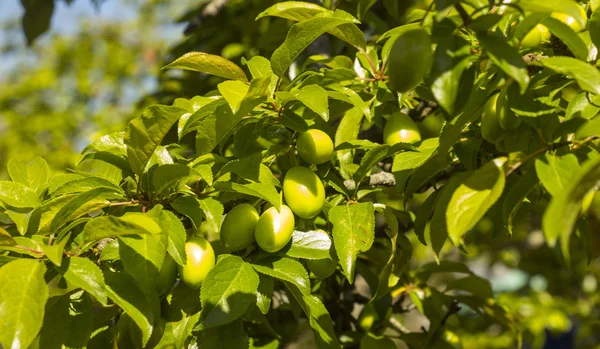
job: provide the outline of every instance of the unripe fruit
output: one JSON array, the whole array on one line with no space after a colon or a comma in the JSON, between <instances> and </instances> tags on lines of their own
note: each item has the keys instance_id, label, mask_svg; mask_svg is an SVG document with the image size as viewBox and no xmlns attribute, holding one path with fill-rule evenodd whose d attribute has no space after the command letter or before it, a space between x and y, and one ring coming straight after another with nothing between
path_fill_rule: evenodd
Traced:
<instances>
[{"instance_id":1,"label":"unripe fruit","mask_svg":"<svg viewBox=\"0 0 600 349\"><path fill-rule=\"evenodd\" d=\"M276 208L272 207L266 210L260 217L256 225L255 234L256 241L260 248L271 253L276 252L283 248L290 240L294 230L295 222L293 213L289 207L285 205L282 205L279 213Z\"/></svg>"},{"instance_id":2,"label":"unripe fruit","mask_svg":"<svg viewBox=\"0 0 600 349\"><path fill-rule=\"evenodd\" d=\"M495 143L501 140L503 135L503 131L498 121L497 116L497 112L496 107L499 94L495 94L485 103L481 118L481 129L482 137L487 141L491 143Z\"/></svg>"},{"instance_id":3,"label":"unripe fruit","mask_svg":"<svg viewBox=\"0 0 600 349\"><path fill-rule=\"evenodd\" d=\"M220 239L224 247L230 252L240 251L252 245L255 240L254 233L259 217L257 210L251 205L246 203L243 203L232 208L225 218L221 226Z\"/></svg>"},{"instance_id":4,"label":"unripe fruit","mask_svg":"<svg viewBox=\"0 0 600 349\"><path fill-rule=\"evenodd\" d=\"M392 145L402 142L405 143L414 143L421 140L421 136L418 128L416 124L408 115L401 113L395 113L390 116L385 125L383 135L385 144Z\"/></svg>"},{"instance_id":5,"label":"unripe fruit","mask_svg":"<svg viewBox=\"0 0 600 349\"><path fill-rule=\"evenodd\" d=\"M325 132L317 129L312 129L303 133L298 137L296 145L299 156L306 161L312 164L321 164L330 160L333 153L334 147L332 140Z\"/></svg>"},{"instance_id":6,"label":"unripe fruit","mask_svg":"<svg viewBox=\"0 0 600 349\"><path fill-rule=\"evenodd\" d=\"M207 240L201 237L194 237L187 242L185 246L187 257L187 262L185 267L178 266L179 272L184 283L191 288L199 288L209 272L215 266L215 254L213 248Z\"/></svg>"},{"instance_id":7,"label":"unripe fruit","mask_svg":"<svg viewBox=\"0 0 600 349\"><path fill-rule=\"evenodd\" d=\"M546 27L540 24L539 24L535 27L521 40L520 45L523 48L533 48L538 47L543 41L544 37L543 29L539 28L542 27L546 28Z\"/></svg>"},{"instance_id":8,"label":"unripe fruit","mask_svg":"<svg viewBox=\"0 0 600 349\"><path fill-rule=\"evenodd\" d=\"M295 166L287 172L283 182L283 191L286 202L290 209L298 216L305 219L309 219L320 213L325 201L325 190L321 181L318 176L309 169L301 166Z\"/></svg>"},{"instance_id":9,"label":"unripe fruit","mask_svg":"<svg viewBox=\"0 0 600 349\"><path fill-rule=\"evenodd\" d=\"M389 78L388 85L392 91L403 93L412 89L420 83L428 73L432 64L433 56L431 47L432 43L429 35L424 29L416 28L400 34L392 46L388 59L387 67L387 71Z\"/></svg>"},{"instance_id":10,"label":"unripe fruit","mask_svg":"<svg viewBox=\"0 0 600 349\"><path fill-rule=\"evenodd\" d=\"M172 257L168 253L166 255L158 275L155 286L155 289L158 295L161 296L171 288L174 284L177 278L177 264Z\"/></svg>"},{"instance_id":11,"label":"unripe fruit","mask_svg":"<svg viewBox=\"0 0 600 349\"><path fill-rule=\"evenodd\" d=\"M521 123L520 119L509 107L507 103L506 96L506 89L499 94L496 104L497 118L498 122L503 129L508 130L512 130L518 127Z\"/></svg>"},{"instance_id":12,"label":"unripe fruit","mask_svg":"<svg viewBox=\"0 0 600 349\"><path fill-rule=\"evenodd\" d=\"M324 279L330 276L335 272L337 263L333 260L329 258L324 258L326 259L308 260L305 262L309 270L317 277L321 279Z\"/></svg>"},{"instance_id":13,"label":"unripe fruit","mask_svg":"<svg viewBox=\"0 0 600 349\"><path fill-rule=\"evenodd\" d=\"M584 30L587 26L587 13L582 7L578 5L579 10L580 14L584 21L583 25L577 20L573 17L567 14L563 13L552 13L550 16L568 25L572 29L576 32L580 32Z\"/></svg>"}]
</instances>

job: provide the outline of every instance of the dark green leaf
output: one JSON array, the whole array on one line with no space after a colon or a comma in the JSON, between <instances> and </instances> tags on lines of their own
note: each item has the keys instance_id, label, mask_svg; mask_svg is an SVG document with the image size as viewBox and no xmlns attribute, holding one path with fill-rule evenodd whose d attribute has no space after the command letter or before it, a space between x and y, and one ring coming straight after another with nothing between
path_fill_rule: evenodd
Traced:
<instances>
[{"instance_id":1,"label":"dark green leaf","mask_svg":"<svg viewBox=\"0 0 600 349\"><path fill-rule=\"evenodd\" d=\"M504 38L495 36L488 36L484 34L479 34L478 38L482 47L493 62L504 72L515 80L519 84L521 93L525 92L528 86L530 80L528 71L522 58L517 49L509 45Z\"/></svg>"},{"instance_id":2,"label":"dark green leaf","mask_svg":"<svg viewBox=\"0 0 600 349\"><path fill-rule=\"evenodd\" d=\"M271 306L271 302L274 285L274 281L275 281L272 277L264 275L259 274L259 284L258 289L256 295L257 301L257 305L262 314L267 314L269 311Z\"/></svg>"},{"instance_id":3,"label":"dark green leaf","mask_svg":"<svg viewBox=\"0 0 600 349\"><path fill-rule=\"evenodd\" d=\"M541 23L549 29L551 33L561 40L569 49L574 55L578 60L586 61L588 57L588 49L585 43L570 26L556 19L551 17L546 17Z\"/></svg>"},{"instance_id":4,"label":"dark green leaf","mask_svg":"<svg viewBox=\"0 0 600 349\"><path fill-rule=\"evenodd\" d=\"M40 348L49 349L76 348L81 348L85 346L89 340L93 330L93 318L92 301L89 295L81 292L72 295L65 295L48 303L46 307L43 326L40 332Z\"/></svg>"},{"instance_id":5,"label":"dark green leaf","mask_svg":"<svg viewBox=\"0 0 600 349\"><path fill-rule=\"evenodd\" d=\"M540 61L542 65L561 74L563 74L575 79L583 90L591 92L595 94L600 94L600 73L597 68L589 64L574 58L568 57L559 57L558 56L544 59Z\"/></svg>"}]
</instances>

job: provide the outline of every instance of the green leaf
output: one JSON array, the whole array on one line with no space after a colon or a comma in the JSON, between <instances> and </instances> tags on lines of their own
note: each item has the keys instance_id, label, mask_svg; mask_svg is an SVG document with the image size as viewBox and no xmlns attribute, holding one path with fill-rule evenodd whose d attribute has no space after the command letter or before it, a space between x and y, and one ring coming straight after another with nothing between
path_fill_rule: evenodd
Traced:
<instances>
[{"instance_id":1,"label":"green leaf","mask_svg":"<svg viewBox=\"0 0 600 349\"><path fill-rule=\"evenodd\" d=\"M142 331L142 345L145 346L151 335L155 324L155 320L160 313L160 306L158 297L149 293L142 289L132 277L123 272L118 273L110 272L105 272L104 276L106 280L106 288L109 298L126 312Z\"/></svg>"},{"instance_id":2,"label":"green leaf","mask_svg":"<svg viewBox=\"0 0 600 349\"><path fill-rule=\"evenodd\" d=\"M446 287L445 292L452 290L459 290L466 291L470 293L475 296L481 297L486 299L493 298L492 288L489 281L475 275L470 275L463 278L456 279L448 283Z\"/></svg>"},{"instance_id":3,"label":"green leaf","mask_svg":"<svg viewBox=\"0 0 600 349\"><path fill-rule=\"evenodd\" d=\"M334 99L346 102L361 110L361 111L367 120L371 121L372 115L371 110L365 101L361 98L359 94L355 92L355 91L345 87L341 87L341 91L327 91L328 97Z\"/></svg>"},{"instance_id":4,"label":"green leaf","mask_svg":"<svg viewBox=\"0 0 600 349\"><path fill-rule=\"evenodd\" d=\"M570 26L562 22L557 19L550 17L546 17L541 23L549 29L551 33L561 40L569 49L574 55L578 59L583 61L587 61L588 55L588 49L585 43Z\"/></svg>"},{"instance_id":5,"label":"green leaf","mask_svg":"<svg viewBox=\"0 0 600 349\"><path fill-rule=\"evenodd\" d=\"M38 194L40 194L46 186L49 178L49 168L47 163L42 157L38 157L27 163L14 159L10 160L7 165L7 169L12 181L20 183L33 190Z\"/></svg>"},{"instance_id":6,"label":"green leaf","mask_svg":"<svg viewBox=\"0 0 600 349\"><path fill-rule=\"evenodd\" d=\"M392 168L392 172L396 179L396 186L399 191L404 191L404 188L409 177L414 171L416 169L425 163L438 148L438 138L432 138L423 141L418 147L418 151L414 152L414 151L401 152L394 157Z\"/></svg>"},{"instance_id":7,"label":"green leaf","mask_svg":"<svg viewBox=\"0 0 600 349\"><path fill-rule=\"evenodd\" d=\"M540 61L542 65L556 72L575 79L583 90L591 92L595 94L600 94L600 73L596 67L572 57L561 57L557 56L547 58Z\"/></svg>"},{"instance_id":8,"label":"green leaf","mask_svg":"<svg viewBox=\"0 0 600 349\"><path fill-rule=\"evenodd\" d=\"M253 183L241 184L229 182L218 182L214 184L214 188L219 191L233 192L252 196L263 199L270 203L274 206L279 209L281 206L281 196L277 190L274 185L270 184L262 183Z\"/></svg>"},{"instance_id":9,"label":"green leaf","mask_svg":"<svg viewBox=\"0 0 600 349\"><path fill-rule=\"evenodd\" d=\"M138 236L123 236L119 237L119 254L123 265L126 272L132 276L144 290L153 290L160 269L164 260L166 252L166 234L143 234ZM131 215L136 215L145 216L140 213L135 213ZM129 215L123 218L132 217Z\"/></svg>"},{"instance_id":10,"label":"green leaf","mask_svg":"<svg viewBox=\"0 0 600 349\"><path fill-rule=\"evenodd\" d=\"M291 27L283 44L275 50L270 60L273 71L277 76L282 77L288 68L301 52L316 39L324 33L344 24L354 23L356 20L343 15L339 10L333 13L329 12L321 13L310 19L297 23Z\"/></svg>"},{"instance_id":11,"label":"green leaf","mask_svg":"<svg viewBox=\"0 0 600 349\"><path fill-rule=\"evenodd\" d=\"M259 277L249 263L243 261L240 257L234 256L228 256L219 260L217 264L211 269L201 287L201 302L202 306L199 325L194 329L205 329L224 325L232 322L244 314L250 304L256 301L256 293L259 282Z\"/></svg>"},{"instance_id":12,"label":"green leaf","mask_svg":"<svg viewBox=\"0 0 600 349\"><path fill-rule=\"evenodd\" d=\"M305 86L296 93L298 100L320 116L323 120L328 121L329 119L329 108L328 103L327 92L323 88L318 85L309 85Z\"/></svg>"},{"instance_id":13,"label":"green leaf","mask_svg":"<svg viewBox=\"0 0 600 349\"><path fill-rule=\"evenodd\" d=\"M275 280L271 277L259 274L259 285L257 290L256 297L257 305L262 314L267 314L270 309L272 296Z\"/></svg>"},{"instance_id":14,"label":"green leaf","mask_svg":"<svg viewBox=\"0 0 600 349\"><path fill-rule=\"evenodd\" d=\"M351 204L333 207L329 211L329 220L333 225L333 239L337 255L345 275L349 282L353 284L357 255L370 249L374 240L375 219L374 212L374 205L370 202L349 205Z\"/></svg>"},{"instance_id":15,"label":"green leaf","mask_svg":"<svg viewBox=\"0 0 600 349\"><path fill-rule=\"evenodd\" d=\"M268 8L259 14L256 18L256 20L264 17L271 16L279 17L296 21L302 21L313 18L317 14L328 11L323 7L312 3L301 1L286 1L284 2L278 3Z\"/></svg>"},{"instance_id":16,"label":"green leaf","mask_svg":"<svg viewBox=\"0 0 600 349\"><path fill-rule=\"evenodd\" d=\"M41 202L38 196L35 191L18 182L0 181L0 201L5 203L7 205L12 206L18 208L31 208L39 206Z\"/></svg>"},{"instance_id":17,"label":"green leaf","mask_svg":"<svg viewBox=\"0 0 600 349\"><path fill-rule=\"evenodd\" d=\"M502 166L506 162L507 158L497 158L487 163L481 167L466 179L453 193L447 208L446 215L446 219L449 237L455 245L459 245L462 240L462 236L472 229L499 198L502 194L505 182L505 174Z\"/></svg>"},{"instance_id":18,"label":"green leaf","mask_svg":"<svg viewBox=\"0 0 600 349\"><path fill-rule=\"evenodd\" d=\"M177 212L186 216L191 220L195 228L199 228L202 221L204 215L201 209L197 198L190 196L181 196L176 199L171 203L171 207L177 211Z\"/></svg>"},{"instance_id":19,"label":"green leaf","mask_svg":"<svg viewBox=\"0 0 600 349\"><path fill-rule=\"evenodd\" d=\"M92 300L88 294L82 292L78 292L70 295L66 295L55 298L48 302L45 311L43 325L39 335L40 341L40 348L48 349L79 348L85 347L88 342L93 331L93 319Z\"/></svg>"},{"instance_id":20,"label":"green leaf","mask_svg":"<svg viewBox=\"0 0 600 349\"><path fill-rule=\"evenodd\" d=\"M300 116L294 112L289 110L290 109L285 109L281 115L280 119L282 125L294 131L299 132L304 132L309 130L309 126L305 119Z\"/></svg>"},{"instance_id":21,"label":"green leaf","mask_svg":"<svg viewBox=\"0 0 600 349\"><path fill-rule=\"evenodd\" d=\"M47 31L50 27L51 20L55 5L53 1L33 0L26 1L22 0L21 3L25 10L25 12L21 20L23 31L27 40L27 44L31 47L35 40L35 39Z\"/></svg>"},{"instance_id":22,"label":"green leaf","mask_svg":"<svg viewBox=\"0 0 600 349\"><path fill-rule=\"evenodd\" d=\"M82 289L94 296L101 304L106 305L107 303L107 298L106 287L104 277L100 268L89 259L81 257L71 257L64 260L60 267L58 269L69 284Z\"/></svg>"},{"instance_id":23,"label":"green leaf","mask_svg":"<svg viewBox=\"0 0 600 349\"><path fill-rule=\"evenodd\" d=\"M589 26L589 32L591 39L591 40L596 47L600 47L600 12L594 10L590 18L588 26Z\"/></svg>"},{"instance_id":24,"label":"green leaf","mask_svg":"<svg viewBox=\"0 0 600 349\"><path fill-rule=\"evenodd\" d=\"M160 144L167 133L182 115L186 113L185 109L175 107L159 105L153 105L145 109L140 116L130 121L128 125L124 141L127 146L127 150L128 160L134 173L141 176L155 151Z\"/></svg>"},{"instance_id":25,"label":"green leaf","mask_svg":"<svg viewBox=\"0 0 600 349\"><path fill-rule=\"evenodd\" d=\"M513 223L513 219L518 210L518 209L525 198L534 187L539 184L539 181L535 171L526 171L523 176L518 178L514 184L506 191L505 197L502 203L502 215L503 221L510 234L512 234Z\"/></svg>"},{"instance_id":26,"label":"green leaf","mask_svg":"<svg viewBox=\"0 0 600 349\"><path fill-rule=\"evenodd\" d=\"M350 141L357 140L363 116L362 112L357 108L355 107L348 110L344 115L336 131L334 143L336 147L343 143ZM344 151L337 151L336 153L339 163L341 176L345 179L350 179L351 176L347 168L348 165L352 164L353 158L353 153L349 150Z\"/></svg>"},{"instance_id":27,"label":"green leaf","mask_svg":"<svg viewBox=\"0 0 600 349\"><path fill-rule=\"evenodd\" d=\"M220 231L223 218L224 209L222 204L217 200L211 197L207 197L198 200L199 206L202 211L203 211L205 219L209 226L209 229L216 232Z\"/></svg>"},{"instance_id":28,"label":"green leaf","mask_svg":"<svg viewBox=\"0 0 600 349\"><path fill-rule=\"evenodd\" d=\"M168 189L173 187L183 179L191 177L201 178L203 176L192 168L182 164L165 164L154 169L151 175L152 177L152 185L155 192L159 194L164 192Z\"/></svg>"},{"instance_id":29,"label":"green leaf","mask_svg":"<svg viewBox=\"0 0 600 349\"><path fill-rule=\"evenodd\" d=\"M576 1L570 0L550 0L546 1L532 0L521 0L518 5L522 10L527 11L546 13L563 13L567 14L572 17L577 21L583 26L585 18L582 18L579 6Z\"/></svg>"},{"instance_id":30,"label":"green leaf","mask_svg":"<svg viewBox=\"0 0 600 349\"><path fill-rule=\"evenodd\" d=\"M12 246L16 245L16 241L13 238L7 231L2 228L0 228L0 246Z\"/></svg>"},{"instance_id":31,"label":"green leaf","mask_svg":"<svg viewBox=\"0 0 600 349\"><path fill-rule=\"evenodd\" d=\"M387 157L389 157L401 151L412 150L413 146L407 143L398 143L392 146L386 145L380 145L367 151L361 160L359 168L354 172L353 178L357 183L363 180L367 174L378 162Z\"/></svg>"},{"instance_id":32,"label":"green leaf","mask_svg":"<svg viewBox=\"0 0 600 349\"><path fill-rule=\"evenodd\" d=\"M199 122L196 138L196 151L197 155L202 155L210 153L225 137L230 135L230 133L244 115L240 114L241 113L234 114L228 104L221 104L216 107L213 113L209 114L204 119Z\"/></svg>"},{"instance_id":33,"label":"green leaf","mask_svg":"<svg viewBox=\"0 0 600 349\"><path fill-rule=\"evenodd\" d=\"M543 216L542 225L547 241L550 246L554 246L560 237L561 247L565 259L569 260L569 239L576 221L581 210L581 203L584 197L599 184L600 172L600 156L583 163L566 187L553 196Z\"/></svg>"},{"instance_id":34,"label":"green leaf","mask_svg":"<svg viewBox=\"0 0 600 349\"><path fill-rule=\"evenodd\" d=\"M99 187L79 194L74 197L68 202L60 208L52 220L50 226L50 231L55 232L70 220L76 218L81 214L89 212L86 208L89 202L96 203L99 198L100 200L101 207L107 206L108 202L101 197L104 195L110 195L116 192L114 188Z\"/></svg>"},{"instance_id":35,"label":"green leaf","mask_svg":"<svg viewBox=\"0 0 600 349\"><path fill-rule=\"evenodd\" d=\"M247 93L249 89L249 85L242 81L236 80L230 80L222 82L218 85L218 89L224 99L228 102L231 109L234 114L238 111L241 105L243 100Z\"/></svg>"},{"instance_id":36,"label":"green leaf","mask_svg":"<svg viewBox=\"0 0 600 349\"><path fill-rule=\"evenodd\" d=\"M198 340L198 343L201 348L222 349L247 349L249 346L249 339L244 329L243 322L240 318L228 324L222 326L205 329L200 332Z\"/></svg>"},{"instance_id":37,"label":"green leaf","mask_svg":"<svg viewBox=\"0 0 600 349\"><path fill-rule=\"evenodd\" d=\"M530 80L528 71L522 58L517 49L507 43L504 38L495 36L488 36L480 33L478 37L480 44L492 61L504 72L515 80L520 87L521 94L523 94L527 89Z\"/></svg>"},{"instance_id":38,"label":"green leaf","mask_svg":"<svg viewBox=\"0 0 600 349\"><path fill-rule=\"evenodd\" d=\"M189 113L185 114L179 119L178 126L178 133L179 139L182 139L185 135L198 129L199 124L215 112L216 109L222 106L227 105L227 101L219 96L214 96L204 105L203 105L190 116ZM226 107L230 110L232 108Z\"/></svg>"},{"instance_id":39,"label":"green leaf","mask_svg":"<svg viewBox=\"0 0 600 349\"><path fill-rule=\"evenodd\" d=\"M156 229L152 226L145 228L142 224L148 224L156 226L158 225L149 217L146 219L138 218L141 224L137 224L130 219L132 218L121 218L113 216L103 216L94 218L88 222L84 227L83 234L85 242L91 242L98 241L105 238L129 235L136 235L149 234L152 232L147 229ZM160 227L157 228L160 232Z\"/></svg>"},{"instance_id":40,"label":"green leaf","mask_svg":"<svg viewBox=\"0 0 600 349\"><path fill-rule=\"evenodd\" d=\"M327 233L321 230L302 231L296 230L293 233L291 243L285 253L287 255L294 258L313 259L319 259L330 258L330 254L329 252L332 243L331 238Z\"/></svg>"},{"instance_id":41,"label":"green leaf","mask_svg":"<svg viewBox=\"0 0 600 349\"><path fill-rule=\"evenodd\" d=\"M260 273L294 284L303 294L310 294L310 284L308 275L301 263L293 259L286 257L280 257L272 256L274 257L269 257L252 262L252 267Z\"/></svg>"},{"instance_id":42,"label":"green leaf","mask_svg":"<svg viewBox=\"0 0 600 349\"><path fill-rule=\"evenodd\" d=\"M575 178L580 167L577 157L574 154L556 155L546 152L544 156L536 159L535 162L535 167L537 175L544 187L550 194L554 196L565 190L568 186Z\"/></svg>"},{"instance_id":43,"label":"green leaf","mask_svg":"<svg viewBox=\"0 0 600 349\"><path fill-rule=\"evenodd\" d=\"M243 70L236 64L222 57L202 52L188 52L171 63L163 67L162 69L175 68L200 72L218 76L228 79L235 80L248 81L248 80Z\"/></svg>"},{"instance_id":44,"label":"green leaf","mask_svg":"<svg viewBox=\"0 0 600 349\"><path fill-rule=\"evenodd\" d=\"M0 345L6 348L16 349L29 347L41 328L45 310L45 306L48 296L48 290L44 278L46 268L43 263L30 259L20 259L8 263L0 267L0 329Z\"/></svg>"},{"instance_id":45,"label":"green leaf","mask_svg":"<svg viewBox=\"0 0 600 349\"><path fill-rule=\"evenodd\" d=\"M168 235L168 240L167 251L176 262L181 266L185 266L187 258L186 253L185 246L187 235L184 226L173 212L166 210L162 210L161 213L160 224L162 231Z\"/></svg>"},{"instance_id":46,"label":"green leaf","mask_svg":"<svg viewBox=\"0 0 600 349\"><path fill-rule=\"evenodd\" d=\"M219 177L227 173L232 172L245 179L257 182L260 180L260 172L262 161L262 155L259 151L259 153L255 153L245 157L240 158L230 161L223 166L219 172L219 175L216 176Z\"/></svg>"},{"instance_id":47,"label":"green leaf","mask_svg":"<svg viewBox=\"0 0 600 349\"><path fill-rule=\"evenodd\" d=\"M62 262L64 250L66 244L68 239L63 239L63 240L54 245L48 245L41 243L39 245L42 251L51 262L55 265L60 267Z\"/></svg>"},{"instance_id":48,"label":"green leaf","mask_svg":"<svg viewBox=\"0 0 600 349\"><path fill-rule=\"evenodd\" d=\"M297 301L309 320L309 324L315 333L315 339L319 348L336 349L341 349L341 346L337 338L330 315L326 308L318 297L308 294L303 294L297 287L290 283L284 282L287 288Z\"/></svg>"},{"instance_id":49,"label":"green leaf","mask_svg":"<svg viewBox=\"0 0 600 349\"><path fill-rule=\"evenodd\" d=\"M174 342L176 349L186 349L188 348L187 344L191 337L194 325L198 322L200 314L201 305L200 304L200 290L190 288L181 283L173 291L171 298L171 302L169 306L169 316L167 320L172 323Z\"/></svg>"},{"instance_id":50,"label":"green leaf","mask_svg":"<svg viewBox=\"0 0 600 349\"><path fill-rule=\"evenodd\" d=\"M93 189L102 187L111 189L118 193L122 193L123 191L120 187L105 179L100 177L90 176L89 177L79 178L71 180L58 187L53 191L52 195L55 196L67 194L79 193L87 191Z\"/></svg>"}]
</instances>

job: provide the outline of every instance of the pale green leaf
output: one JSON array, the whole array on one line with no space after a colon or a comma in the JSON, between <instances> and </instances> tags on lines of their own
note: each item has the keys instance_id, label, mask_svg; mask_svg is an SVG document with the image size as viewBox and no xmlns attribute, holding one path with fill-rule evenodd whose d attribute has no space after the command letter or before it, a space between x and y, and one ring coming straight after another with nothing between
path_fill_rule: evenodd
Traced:
<instances>
[{"instance_id":1,"label":"pale green leaf","mask_svg":"<svg viewBox=\"0 0 600 349\"><path fill-rule=\"evenodd\" d=\"M263 199L270 203L274 206L279 209L281 206L281 196L277 190L274 185L270 184L260 183L253 183L241 184L229 182L217 182L214 186L216 190L221 191L234 192L248 195Z\"/></svg>"},{"instance_id":2,"label":"pale green leaf","mask_svg":"<svg viewBox=\"0 0 600 349\"><path fill-rule=\"evenodd\" d=\"M236 80L229 80L221 83L217 86L219 91L225 100L228 102L231 109L234 114L239 110L241 104L249 89L249 85L242 81Z\"/></svg>"},{"instance_id":3,"label":"pale green leaf","mask_svg":"<svg viewBox=\"0 0 600 349\"><path fill-rule=\"evenodd\" d=\"M81 214L89 212L85 205L90 202L95 203L98 199L102 202L106 201L102 199L102 195L110 195L116 192L114 188L100 187L78 194L74 197L58 210L50 225L50 231L55 232L61 227L70 220L76 218Z\"/></svg>"},{"instance_id":4,"label":"pale green leaf","mask_svg":"<svg viewBox=\"0 0 600 349\"><path fill-rule=\"evenodd\" d=\"M301 263L293 259L286 257L269 257L252 262L252 267L260 273L294 284L303 294L310 294L310 284L308 275Z\"/></svg>"},{"instance_id":5,"label":"pale green leaf","mask_svg":"<svg viewBox=\"0 0 600 349\"><path fill-rule=\"evenodd\" d=\"M16 159L11 159L7 165L7 169L12 181L20 183L33 190L38 194L40 194L46 186L49 178L49 173L50 171L47 163L42 157L37 157L29 162L23 162Z\"/></svg>"},{"instance_id":6,"label":"pale green leaf","mask_svg":"<svg viewBox=\"0 0 600 349\"><path fill-rule=\"evenodd\" d=\"M319 259L330 258L330 249L332 244L331 237L325 232L321 230L302 231L294 230L292 237L291 244L287 250L284 250L285 254L291 257L307 259Z\"/></svg>"},{"instance_id":7,"label":"pale green leaf","mask_svg":"<svg viewBox=\"0 0 600 349\"><path fill-rule=\"evenodd\" d=\"M545 153L544 156L535 160L535 168L538 177L545 189L552 195L556 195L565 190L568 186L575 178L580 167L577 157L573 154L557 155L549 153Z\"/></svg>"},{"instance_id":8,"label":"pale green leaf","mask_svg":"<svg viewBox=\"0 0 600 349\"><path fill-rule=\"evenodd\" d=\"M184 227L181 221L170 211L162 209L160 223L163 233L168 234L168 240L167 251L176 262L181 266L185 266L187 260L185 246L187 235Z\"/></svg>"},{"instance_id":9,"label":"pale green leaf","mask_svg":"<svg viewBox=\"0 0 600 349\"><path fill-rule=\"evenodd\" d=\"M5 203L7 205L19 208L31 208L39 206L41 202L38 196L35 191L18 182L0 181L0 201Z\"/></svg>"},{"instance_id":10,"label":"pale green leaf","mask_svg":"<svg viewBox=\"0 0 600 349\"><path fill-rule=\"evenodd\" d=\"M202 52L188 52L171 63L163 67L163 69L176 68L200 72L218 76L223 78L235 80L248 81L247 77L241 68L234 63L222 57Z\"/></svg>"},{"instance_id":11,"label":"pale green leaf","mask_svg":"<svg viewBox=\"0 0 600 349\"><path fill-rule=\"evenodd\" d=\"M577 59L584 61L587 61L588 55L588 49L585 43L570 26L562 22L557 19L550 17L548 17L541 21L542 24L548 28L553 35L554 35L564 43Z\"/></svg>"},{"instance_id":12,"label":"pale green leaf","mask_svg":"<svg viewBox=\"0 0 600 349\"><path fill-rule=\"evenodd\" d=\"M345 275L351 284L353 281L357 255L370 249L374 240L375 219L374 212L374 205L370 202L365 203L349 204L334 207L329 210L329 220L333 225L333 239L337 255Z\"/></svg>"},{"instance_id":13,"label":"pale green leaf","mask_svg":"<svg viewBox=\"0 0 600 349\"><path fill-rule=\"evenodd\" d=\"M78 257L69 257L71 258L65 259L58 270L68 282L70 284L76 287L81 288L89 293L97 299L101 304L106 305L107 303L107 298L106 287L103 274L99 267L90 260L86 258Z\"/></svg>"},{"instance_id":14,"label":"pale green leaf","mask_svg":"<svg viewBox=\"0 0 600 349\"><path fill-rule=\"evenodd\" d=\"M150 231L139 224L123 218L112 216L103 216L94 218L88 222L84 227L83 233L84 235L84 241L89 242L97 241L105 238L122 236L127 235L135 235L150 234Z\"/></svg>"},{"instance_id":15,"label":"pale green leaf","mask_svg":"<svg viewBox=\"0 0 600 349\"><path fill-rule=\"evenodd\" d=\"M418 147L418 151L413 151L401 152L394 157L392 168L392 172L396 179L396 186L399 191L404 191L404 188L409 177L415 170L426 162L438 148L438 138L432 138L423 141Z\"/></svg>"},{"instance_id":16,"label":"pale green leaf","mask_svg":"<svg viewBox=\"0 0 600 349\"><path fill-rule=\"evenodd\" d=\"M573 0L549 0L545 1L535 0L519 0L518 6L525 11L539 12L544 13L563 13L567 14L572 17L577 21L583 26L585 18L582 18L578 3Z\"/></svg>"},{"instance_id":17,"label":"pale green leaf","mask_svg":"<svg viewBox=\"0 0 600 349\"><path fill-rule=\"evenodd\" d=\"M503 166L507 159L505 158L498 158L487 163L481 167L466 179L453 193L446 211L446 219L449 237L455 245L459 245L462 240L462 236L472 229L499 198L502 194L505 182L505 176Z\"/></svg>"},{"instance_id":18,"label":"pale green leaf","mask_svg":"<svg viewBox=\"0 0 600 349\"><path fill-rule=\"evenodd\" d=\"M572 57L561 57L557 56L547 58L540 61L542 65L556 72L575 79L583 90L591 92L596 94L600 94L600 73L596 67Z\"/></svg>"},{"instance_id":19,"label":"pale green leaf","mask_svg":"<svg viewBox=\"0 0 600 349\"><path fill-rule=\"evenodd\" d=\"M569 239L576 221L581 211L581 203L586 195L600 184L600 156L583 163L579 169L565 188L554 195L544 213L542 221L542 225L547 241L550 246L554 246L560 237L561 247L565 259L569 260Z\"/></svg>"},{"instance_id":20,"label":"pale green leaf","mask_svg":"<svg viewBox=\"0 0 600 349\"><path fill-rule=\"evenodd\" d=\"M257 306L261 312L261 313L266 314L270 311L272 296L275 280L271 277L265 275L259 274L259 284L256 295Z\"/></svg>"},{"instance_id":21,"label":"pale green leaf","mask_svg":"<svg viewBox=\"0 0 600 349\"><path fill-rule=\"evenodd\" d=\"M269 16L279 17L296 21L303 21L311 18L320 13L328 11L323 7L312 3L301 1L287 1L275 4L260 13L256 18L256 20Z\"/></svg>"},{"instance_id":22,"label":"pale green leaf","mask_svg":"<svg viewBox=\"0 0 600 349\"><path fill-rule=\"evenodd\" d=\"M8 263L0 267L0 329L0 345L6 348L14 349L27 348L32 342L41 328L45 310L45 306L48 296L48 290L44 277L46 269L43 263L30 259L20 259Z\"/></svg>"},{"instance_id":23,"label":"pale green leaf","mask_svg":"<svg viewBox=\"0 0 600 349\"><path fill-rule=\"evenodd\" d=\"M305 86L296 93L296 96L300 102L319 115L323 120L328 121L329 119L329 108L328 103L327 92L321 87L317 85L309 85Z\"/></svg>"}]
</instances>

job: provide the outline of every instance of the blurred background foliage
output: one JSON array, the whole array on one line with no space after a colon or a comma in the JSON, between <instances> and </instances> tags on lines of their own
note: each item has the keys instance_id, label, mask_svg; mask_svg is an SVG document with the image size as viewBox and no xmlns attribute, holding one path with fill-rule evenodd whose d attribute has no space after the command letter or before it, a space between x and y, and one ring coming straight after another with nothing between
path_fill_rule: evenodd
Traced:
<instances>
[{"instance_id":1,"label":"blurred background foliage","mask_svg":"<svg viewBox=\"0 0 600 349\"><path fill-rule=\"evenodd\" d=\"M3 0L0 6L0 69L0 179L6 179L6 162L14 156L27 161L37 155L43 156L55 171L68 171L75 163L79 153L87 144L105 134L119 130L145 106L154 103L170 104L176 98L208 93L222 80L217 77L175 70L161 71L162 66L188 51L202 51L221 55L237 63L256 55L268 57L283 41L291 22L280 18L254 19L261 11L277 1L271 0L203 0L186 2L174 0L23 0ZM592 237L592 241L582 239L573 244L573 260L570 266L562 265L559 252L548 248L541 232L540 218L544 208L525 203L520 209L519 221L511 238L503 228L483 221L467 243L467 254L446 245L441 259L465 263L478 274L490 280L498 303L510 310L520 321L526 348L600 348L600 294L597 283L600 276L600 241L595 234L579 234ZM366 0L343 1L323 0L323 6L343 9L358 16L370 42L384 31L404 23L406 10L425 11L429 5L426 1ZM448 319L445 337L450 344L455 335L456 348L514 348L513 333L492 321L484 320L464 306L458 314ZM317 54L334 55L355 53L334 38L324 35L304 53L304 57ZM412 270L434 260L431 250L420 244L414 234L410 234L414 249ZM417 331L429 321L414 307L402 315L404 323L411 323L410 331ZM433 112L419 124L433 137L440 131L440 114ZM600 215L600 196L596 195L589 218L597 228ZM403 199L391 192L377 199L390 205L401 204ZM428 193L418 194L410 204L414 211L420 205ZM294 333L297 325L286 326L284 318L279 330ZM470 0L475 6L488 4L488 0ZM38 17L32 22L31 16L47 16L48 24Z\"/></svg>"}]
</instances>

